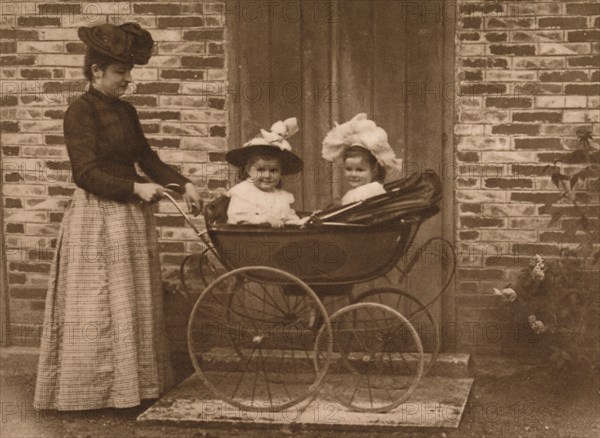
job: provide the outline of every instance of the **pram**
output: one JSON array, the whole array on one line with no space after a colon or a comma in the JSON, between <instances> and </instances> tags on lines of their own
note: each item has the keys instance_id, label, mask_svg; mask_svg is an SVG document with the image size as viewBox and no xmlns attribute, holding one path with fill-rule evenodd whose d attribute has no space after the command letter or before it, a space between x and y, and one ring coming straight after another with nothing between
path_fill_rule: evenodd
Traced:
<instances>
[{"instance_id":1,"label":"pram","mask_svg":"<svg viewBox=\"0 0 600 438\"><path fill-rule=\"evenodd\" d=\"M187 339L190 358L198 376L215 397L243 410L256 411L282 411L320 393L353 410L367 412L386 412L408 400L421 378L435 363L440 345L439 330L429 308L451 282L456 258L451 246L441 239L433 238L419 248L409 260L403 260L423 221L437 213L442 184L433 172L425 172L387 185L385 194L347 206L313 213L305 226L276 229L260 226L226 224L227 198L222 197L207 206L204 211L207 231L200 233L172 197L168 195L207 248L196 256L198 277L205 288L196 300L188 322ZM434 243L442 246L447 277L434 299L426 304L397 285L420 259L424 251ZM370 287L353 297L352 293L357 285L376 281L397 269L398 277L383 286ZM181 265L180 278L183 290L190 288L185 266L192 256L187 256ZM425 349L420 339L427 330L428 341ZM351 304L339 306L340 296Z\"/></svg>"}]
</instances>

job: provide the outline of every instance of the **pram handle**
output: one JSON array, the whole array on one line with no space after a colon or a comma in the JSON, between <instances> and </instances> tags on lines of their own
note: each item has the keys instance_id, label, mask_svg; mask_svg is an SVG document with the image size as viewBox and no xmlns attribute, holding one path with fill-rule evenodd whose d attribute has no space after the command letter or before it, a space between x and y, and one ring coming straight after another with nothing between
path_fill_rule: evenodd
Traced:
<instances>
[{"instance_id":1,"label":"pram handle","mask_svg":"<svg viewBox=\"0 0 600 438\"><path fill-rule=\"evenodd\" d=\"M200 236L202 233L198 230L189 217L180 207L177 202L172 195L165 191L163 192L163 196L169 199L177 209L198 236ZM165 188L181 194L185 192L180 185L174 183L170 183L165 186ZM196 203L193 203L192 205L200 209Z\"/></svg>"}]
</instances>

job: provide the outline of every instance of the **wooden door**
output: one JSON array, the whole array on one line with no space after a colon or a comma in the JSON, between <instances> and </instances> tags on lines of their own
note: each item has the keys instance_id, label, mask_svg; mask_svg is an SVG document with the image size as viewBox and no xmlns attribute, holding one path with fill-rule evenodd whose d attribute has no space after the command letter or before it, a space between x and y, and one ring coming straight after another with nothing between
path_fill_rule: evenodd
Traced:
<instances>
[{"instance_id":1,"label":"wooden door","mask_svg":"<svg viewBox=\"0 0 600 438\"><path fill-rule=\"evenodd\" d=\"M229 140L231 148L236 148L275 121L295 116L299 118L300 130L290 141L295 152L303 158L306 167L302 175L284 180L284 187L295 194L297 211L310 211L321 208L340 198L346 189L341 180L339 169L321 160L321 142L335 121L343 122L363 111L388 133L391 146L405 162L405 174L430 168L440 172L445 168L444 163L452 158L447 139L452 138L452 99L447 90L453 79L453 22L448 15L449 1L427 1L427 8L411 0L320 0L244 1L228 0L227 9L229 90L236 90L235 98L229 95L230 125ZM416 267L405 286L425 301L429 300L442 283L443 271L434 248ZM448 184L443 212L423 224L413 249L432 236L452 238L451 206L452 187ZM448 324L454 321L453 297L445 294L443 307L434 307L437 320Z\"/></svg>"}]
</instances>

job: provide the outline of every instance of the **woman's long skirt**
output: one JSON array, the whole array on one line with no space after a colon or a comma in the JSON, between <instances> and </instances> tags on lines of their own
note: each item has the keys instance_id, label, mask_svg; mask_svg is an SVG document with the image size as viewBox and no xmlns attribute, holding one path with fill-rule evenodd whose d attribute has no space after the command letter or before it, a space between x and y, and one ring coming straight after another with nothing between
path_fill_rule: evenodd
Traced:
<instances>
[{"instance_id":1,"label":"woman's long skirt","mask_svg":"<svg viewBox=\"0 0 600 438\"><path fill-rule=\"evenodd\" d=\"M81 410L113 407L122 408L137 406L142 399L158 398L170 384L172 379L163 316L163 295L157 245L157 234L152 206L138 203L119 203L99 197L81 189L76 189L61 225L49 281L34 403L34 407L40 409Z\"/></svg>"}]
</instances>

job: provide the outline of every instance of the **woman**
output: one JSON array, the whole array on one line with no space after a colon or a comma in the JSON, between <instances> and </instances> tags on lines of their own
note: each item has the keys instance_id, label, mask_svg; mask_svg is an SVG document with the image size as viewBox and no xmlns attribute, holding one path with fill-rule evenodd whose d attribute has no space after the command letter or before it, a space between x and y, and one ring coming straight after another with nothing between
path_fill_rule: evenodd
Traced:
<instances>
[{"instance_id":1,"label":"woman","mask_svg":"<svg viewBox=\"0 0 600 438\"><path fill-rule=\"evenodd\" d=\"M157 247L157 236L152 204L161 198L164 185L175 183L185 189L184 199L192 213L197 214L201 201L194 185L160 160L145 139L135 107L119 98L127 91L134 64L146 64L151 56L153 41L149 33L133 22L117 26L109 24L79 29L78 35L86 45L84 72L90 83L88 90L70 104L65 114L64 127L65 140L77 188L61 223L47 297L34 404L39 409L80 410L112 407L121 408L137 406L143 399L156 398L171 384L171 375L162 306L163 296ZM136 174L135 162L154 182L148 182Z\"/></svg>"}]
</instances>

